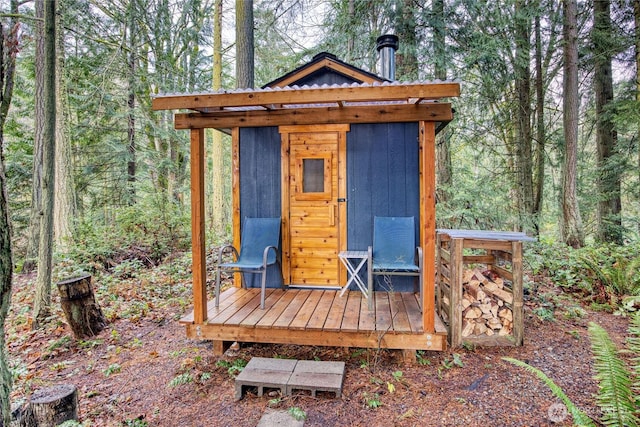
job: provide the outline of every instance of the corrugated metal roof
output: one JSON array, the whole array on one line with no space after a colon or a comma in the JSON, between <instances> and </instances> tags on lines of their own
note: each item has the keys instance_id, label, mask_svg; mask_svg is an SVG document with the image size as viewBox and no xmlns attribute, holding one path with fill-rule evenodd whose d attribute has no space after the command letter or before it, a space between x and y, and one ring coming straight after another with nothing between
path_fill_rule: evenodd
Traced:
<instances>
[{"instance_id":1,"label":"corrugated metal roof","mask_svg":"<svg viewBox=\"0 0 640 427\"><path fill-rule=\"evenodd\" d=\"M379 83L350 83L327 85L328 84L319 85L305 85L301 86L295 85L291 86L279 87L251 88L224 89L194 92L173 92L161 93L156 95L152 95L152 98L159 98L181 96L199 96L206 95L229 94L264 93L295 91L302 91L322 89L366 88L371 87L404 86L416 86L440 84L460 83L456 80L447 80L417 81L406 82L396 81L391 82L387 81Z\"/></svg>"}]
</instances>

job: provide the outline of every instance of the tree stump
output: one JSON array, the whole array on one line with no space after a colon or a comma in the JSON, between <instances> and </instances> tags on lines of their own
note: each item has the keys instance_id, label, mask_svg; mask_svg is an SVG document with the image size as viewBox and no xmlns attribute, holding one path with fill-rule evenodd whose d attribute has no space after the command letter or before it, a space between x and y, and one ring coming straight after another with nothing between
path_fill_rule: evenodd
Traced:
<instances>
[{"instance_id":1,"label":"tree stump","mask_svg":"<svg viewBox=\"0 0 640 427\"><path fill-rule=\"evenodd\" d=\"M69 420L77 420L78 416L77 405L78 407L77 389L74 385L68 384L61 384L36 391L31 397L26 412L21 420L20 425L28 427L53 427Z\"/></svg>"},{"instance_id":2,"label":"tree stump","mask_svg":"<svg viewBox=\"0 0 640 427\"><path fill-rule=\"evenodd\" d=\"M91 284L91 274L79 277L70 279L57 283L57 285L61 298L61 306L76 339L97 335L107 325L103 314L99 306L96 302Z\"/></svg>"}]
</instances>

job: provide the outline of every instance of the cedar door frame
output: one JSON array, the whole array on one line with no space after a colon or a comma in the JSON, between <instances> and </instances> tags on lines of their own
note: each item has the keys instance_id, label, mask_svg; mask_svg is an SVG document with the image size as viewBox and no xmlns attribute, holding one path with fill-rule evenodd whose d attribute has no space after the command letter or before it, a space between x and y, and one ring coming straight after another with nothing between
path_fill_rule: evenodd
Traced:
<instances>
[{"instance_id":1,"label":"cedar door frame","mask_svg":"<svg viewBox=\"0 0 640 427\"><path fill-rule=\"evenodd\" d=\"M291 196L289 184L290 174L294 171L290 171L290 157L289 134L294 133L305 133L338 132L338 150L337 154L338 168L338 191L337 198L346 200L347 190L346 176L347 172L346 165L346 134L350 129L350 124L331 125L308 125L280 126L279 131L281 135L281 170L282 224L282 273L285 285L290 285L290 261L291 257L290 250L290 220L289 204ZM347 207L345 202L339 202L337 213L340 226L338 239L339 245L337 252L347 250ZM346 271L340 262L338 263L340 284L346 283Z\"/></svg>"}]
</instances>

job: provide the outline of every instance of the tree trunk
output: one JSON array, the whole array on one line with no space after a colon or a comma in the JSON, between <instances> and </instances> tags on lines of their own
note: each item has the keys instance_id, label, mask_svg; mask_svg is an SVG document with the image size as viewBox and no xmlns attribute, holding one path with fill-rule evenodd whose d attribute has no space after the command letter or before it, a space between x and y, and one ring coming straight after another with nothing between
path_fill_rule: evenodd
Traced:
<instances>
[{"instance_id":1,"label":"tree trunk","mask_svg":"<svg viewBox=\"0 0 640 427\"><path fill-rule=\"evenodd\" d=\"M128 96L127 105L128 111L127 136L128 146L127 177L129 199L128 204L135 204L136 159L136 137L135 122L136 86L135 82L136 66L136 56L137 52L136 45L136 35L137 31L136 22L136 0L131 0L129 4L128 52Z\"/></svg>"},{"instance_id":2,"label":"tree trunk","mask_svg":"<svg viewBox=\"0 0 640 427\"><path fill-rule=\"evenodd\" d=\"M73 234L73 222L76 215L76 202L70 139L67 125L68 121L68 110L65 65L64 35L62 18L63 14L58 14L56 28L60 29L56 35L56 96L55 100L56 104L55 153L55 175L54 232L56 247L59 251L64 252L71 246ZM61 6L59 10L64 10L64 2L59 1Z\"/></svg>"},{"instance_id":3,"label":"tree trunk","mask_svg":"<svg viewBox=\"0 0 640 427\"><path fill-rule=\"evenodd\" d=\"M517 120L516 128L517 132L515 151L515 160L518 196L518 206L521 219L519 226L523 229L529 229L533 219L533 204L532 155L531 108L530 55L530 43L531 23L526 0L517 0L515 8L515 25L516 29L515 40L516 45L515 66L515 87L518 100L516 116Z\"/></svg>"},{"instance_id":4,"label":"tree trunk","mask_svg":"<svg viewBox=\"0 0 640 427\"><path fill-rule=\"evenodd\" d=\"M634 12L635 38L635 51L636 73L636 99L640 107L640 0L634 0L633 4ZM638 152L638 174L637 195L637 202L640 207L640 145L639 143ZM640 219L638 221L638 231L640 234ZM640 218L640 213L640 212L637 212L637 218ZM640 123L637 131L640 133Z\"/></svg>"},{"instance_id":5,"label":"tree trunk","mask_svg":"<svg viewBox=\"0 0 640 427\"><path fill-rule=\"evenodd\" d=\"M14 17L10 21L10 28L5 28L0 20L0 412L2 416L0 420L4 426L9 426L11 419L10 395L12 387L12 376L9 370L5 336L5 322L11 299L12 277L13 268L12 257L11 234L8 206L4 157L4 126L11 101L13 93L15 70L15 61L19 46L18 39L18 0L12 0L10 4L11 13Z\"/></svg>"},{"instance_id":6,"label":"tree trunk","mask_svg":"<svg viewBox=\"0 0 640 427\"><path fill-rule=\"evenodd\" d=\"M618 163L616 152L617 134L613 123L611 111L608 110L613 100L613 90L612 67L613 46L612 41L614 37L611 25L609 0L594 1L594 24L592 32L592 39L595 60L594 69L594 88L596 104L596 134L598 177L598 193L599 200L597 212L597 239L603 242L623 244L623 236L621 218L621 167Z\"/></svg>"},{"instance_id":7,"label":"tree trunk","mask_svg":"<svg viewBox=\"0 0 640 427\"><path fill-rule=\"evenodd\" d=\"M545 174L545 150L546 140L544 116L544 81L542 59L542 42L540 16L539 8L535 17L535 59L536 75L535 80L536 102L536 139L535 160L534 183L534 202L533 209L535 234L539 236L540 230L540 220L542 212Z\"/></svg>"},{"instance_id":8,"label":"tree trunk","mask_svg":"<svg viewBox=\"0 0 640 427\"><path fill-rule=\"evenodd\" d=\"M21 425L28 427L54 427L69 420L78 420L78 414L77 408L78 404L78 398L77 389L74 385L66 384L61 384L37 390L29 399L29 404L21 421Z\"/></svg>"},{"instance_id":9,"label":"tree trunk","mask_svg":"<svg viewBox=\"0 0 640 427\"><path fill-rule=\"evenodd\" d=\"M43 96L42 92L44 75L44 22L44 0L35 0L35 13L37 19L34 23L35 43L35 86L34 109L34 138L33 157L32 190L30 217L26 252L23 267L23 272L30 272L36 269L40 234L42 207L42 190L41 186L44 113Z\"/></svg>"},{"instance_id":10,"label":"tree trunk","mask_svg":"<svg viewBox=\"0 0 640 427\"><path fill-rule=\"evenodd\" d=\"M253 88L254 84L254 43L253 0L236 0L236 88Z\"/></svg>"},{"instance_id":11,"label":"tree trunk","mask_svg":"<svg viewBox=\"0 0 640 427\"><path fill-rule=\"evenodd\" d=\"M55 52L56 36L55 20L56 10L56 1L45 1L44 12L45 60L45 74L43 91L45 111L44 136L43 155L42 198L43 213L41 221L41 225L38 260L38 271L35 285L36 289L33 314L33 329L38 328L48 315L50 309L52 260L53 250L53 214L55 174L54 164L55 156L55 129L56 117L55 68L56 56Z\"/></svg>"},{"instance_id":12,"label":"tree trunk","mask_svg":"<svg viewBox=\"0 0 640 427\"><path fill-rule=\"evenodd\" d=\"M211 153L211 174L212 192L210 205L212 210L211 221L212 236L223 237L225 228L224 183L224 162L223 137L221 132L214 129L210 129L212 142ZM213 67L212 78L212 89L217 92L222 86L222 0L215 0L214 13Z\"/></svg>"},{"instance_id":13,"label":"tree trunk","mask_svg":"<svg viewBox=\"0 0 640 427\"><path fill-rule=\"evenodd\" d=\"M578 146L578 57L577 34L577 0L564 0L563 5L564 65L563 88L563 119L565 146L564 153L562 195L562 210L561 226L562 240L567 244L575 248L583 247L584 241L582 226L576 191L577 150Z\"/></svg>"},{"instance_id":14,"label":"tree trunk","mask_svg":"<svg viewBox=\"0 0 640 427\"><path fill-rule=\"evenodd\" d=\"M81 339L97 335L101 331L105 328L106 322L100 307L96 302L91 282L91 275L86 275L57 283L58 288L61 300L61 306L65 314L67 321L71 328L76 339Z\"/></svg>"},{"instance_id":15,"label":"tree trunk","mask_svg":"<svg viewBox=\"0 0 640 427\"><path fill-rule=\"evenodd\" d=\"M411 81L418 79L418 63L417 52L418 46L416 30L416 21L413 0L402 0L399 4L401 8L401 12L397 14L395 25L397 29L400 42L397 55L396 80Z\"/></svg>"},{"instance_id":16,"label":"tree trunk","mask_svg":"<svg viewBox=\"0 0 640 427\"><path fill-rule=\"evenodd\" d=\"M446 128L437 135L436 155L437 159L436 165L437 191L437 199L438 203L446 203L450 198L450 190L453 183L452 163L449 145L449 133ZM434 77L438 80L447 80L446 55L446 40L445 19L444 0L434 0L432 5L433 13L433 28L434 34L433 38L434 48Z\"/></svg>"}]
</instances>

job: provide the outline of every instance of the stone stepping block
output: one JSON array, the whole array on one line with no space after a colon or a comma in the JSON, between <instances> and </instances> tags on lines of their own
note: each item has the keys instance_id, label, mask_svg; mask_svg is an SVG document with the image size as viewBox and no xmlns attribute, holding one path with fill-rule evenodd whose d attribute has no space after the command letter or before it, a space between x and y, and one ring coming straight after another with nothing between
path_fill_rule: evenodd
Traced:
<instances>
[{"instance_id":1,"label":"stone stepping block","mask_svg":"<svg viewBox=\"0 0 640 427\"><path fill-rule=\"evenodd\" d=\"M258 396L263 396L264 388L275 389L280 389L282 395L287 394L287 385L290 377L297 363L297 360L254 357L249 362L235 380L235 399L239 401L242 397L244 387L257 387L258 392Z\"/></svg>"},{"instance_id":2,"label":"stone stepping block","mask_svg":"<svg viewBox=\"0 0 640 427\"><path fill-rule=\"evenodd\" d=\"M315 361L298 361L287 385L287 394L290 395L297 390L307 390L311 392L312 397L316 397L316 391L334 392L337 399L341 397L342 386L345 369L345 362Z\"/></svg>"}]
</instances>

